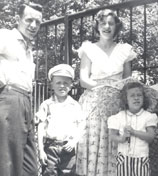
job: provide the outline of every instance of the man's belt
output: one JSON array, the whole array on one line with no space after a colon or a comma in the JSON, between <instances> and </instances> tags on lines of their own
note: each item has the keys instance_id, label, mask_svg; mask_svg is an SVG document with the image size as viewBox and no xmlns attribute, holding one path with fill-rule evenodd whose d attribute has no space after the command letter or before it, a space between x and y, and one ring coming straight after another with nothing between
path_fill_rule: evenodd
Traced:
<instances>
[{"instance_id":1,"label":"man's belt","mask_svg":"<svg viewBox=\"0 0 158 176\"><path fill-rule=\"evenodd\" d=\"M31 93L32 92L30 92L18 87L18 86L10 84L9 84L5 86L6 89L15 91L24 95L30 97Z\"/></svg>"}]
</instances>

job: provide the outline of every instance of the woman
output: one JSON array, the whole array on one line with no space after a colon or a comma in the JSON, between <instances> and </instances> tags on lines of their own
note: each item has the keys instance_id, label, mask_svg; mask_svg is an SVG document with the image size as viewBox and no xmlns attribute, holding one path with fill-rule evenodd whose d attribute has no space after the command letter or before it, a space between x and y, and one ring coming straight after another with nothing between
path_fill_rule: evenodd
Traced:
<instances>
[{"instance_id":1,"label":"woman","mask_svg":"<svg viewBox=\"0 0 158 176\"><path fill-rule=\"evenodd\" d=\"M116 148L109 140L107 124L107 118L113 114L117 113L119 110L119 92L118 85L122 79L131 76L131 65L130 61L136 58L136 53L132 50L132 46L126 43L116 43L115 40L119 32L122 27L122 23L112 10L107 9L99 11L96 17L96 31L99 35L99 39L96 43L92 43L89 41L84 42L80 48L78 53L81 60L80 76L81 86L86 89L80 98L80 102L84 111L86 119L86 127L84 132L84 136L80 142L78 146L76 169L77 175L92 176L114 176L116 168L115 163L114 155Z\"/></svg>"}]
</instances>

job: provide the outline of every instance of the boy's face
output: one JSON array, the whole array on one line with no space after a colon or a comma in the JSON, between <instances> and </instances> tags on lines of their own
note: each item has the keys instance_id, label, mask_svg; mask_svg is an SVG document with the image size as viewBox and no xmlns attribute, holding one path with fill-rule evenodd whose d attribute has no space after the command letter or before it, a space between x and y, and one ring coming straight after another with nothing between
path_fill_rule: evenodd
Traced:
<instances>
[{"instance_id":1,"label":"boy's face","mask_svg":"<svg viewBox=\"0 0 158 176\"><path fill-rule=\"evenodd\" d=\"M141 88L132 88L128 90L127 91L127 99L128 107L130 112L135 113L139 112L142 107L143 107L144 98L143 96L143 92Z\"/></svg>"},{"instance_id":2,"label":"boy's face","mask_svg":"<svg viewBox=\"0 0 158 176\"><path fill-rule=\"evenodd\" d=\"M61 98L66 98L68 94L71 89L72 83L72 79L68 77L60 76L54 76L52 79L51 84L53 91L54 89L54 94L56 95L58 99Z\"/></svg>"}]
</instances>

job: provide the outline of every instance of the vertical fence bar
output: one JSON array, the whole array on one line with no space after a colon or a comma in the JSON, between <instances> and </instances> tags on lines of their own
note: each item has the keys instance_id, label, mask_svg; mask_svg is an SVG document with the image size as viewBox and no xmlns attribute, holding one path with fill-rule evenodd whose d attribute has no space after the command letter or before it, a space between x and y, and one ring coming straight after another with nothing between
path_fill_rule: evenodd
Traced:
<instances>
[{"instance_id":1,"label":"vertical fence bar","mask_svg":"<svg viewBox=\"0 0 158 176\"><path fill-rule=\"evenodd\" d=\"M133 17L133 8L131 6L130 11L130 37L129 35L130 41L131 46L132 44L132 35L133 27L132 23ZM132 60L131 62L131 69L132 67Z\"/></svg>"},{"instance_id":2,"label":"vertical fence bar","mask_svg":"<svg viewBox=\"0 0 158 176\"><path fill-rule=\"evenodd\" d=\"M133 12L133 8L131 6L130 11L130 37L129 35L130 39L130 44L132 44L132 32L133 28L132 23Z\"/></svg>"},{"instance_id":3,"label":"vertical fence bar","mask_svg":"<svg viewBox=\"0 0 158 176\"><path fill-rule=\"evenodd\" d=\"M45 36L46 34L46 38L45 51L45 56L46 54L45 61L45 85L47 83L47 79L48 67L48 41L47 43L48 37L48 27L46 24L45 32L46 32ZM48 92L46 89L46 97L48 93Z\"/></svg>"},{"instance_id":4,"label":"vertical fence bar","mask_svg":"<svg viewBox=\"0 0 158 176\"><path fill-rule=\"evenodd\" d=\"M146 4L144 4L144 51L143 55L144 63L144 83L146 83L146 75L147 71L146 60L147 62L146 58L147 54L146 56L147 51L147 47L146 38L146 19L147 21L146 16Z\"/></svg>"},{"instance_id":5,"label":"vertical fence bar","mask_svg":"<svg viewBox=\"0 0 158 176\"><path fill-rule=\"evenodd\" d=\"M68 16L66 13L64 21L65 23L65 42L64 40L65 44L65 54L64 63L70 64L69 55L69 21Z\"/></svg>"},{"instance_id":6,"label":"vertical fence bar","mask_svg":"<svg viewBox=\"0 0 158 176\"><path fill-rule=\"evenodd\" d=\"M83 17L81 17L80 20L81 23L80 28L80 46L82 44L83 36L83 28L82 30L83 24Z\"/></svg>"},{"instance_id":7,"label":"vertical fence bar","mask_svg":"<svg viewBox=\"0 0 158 176\"><path fill-rule=\"evenodd\" d=\"M39 77L39 65L38 52L39 36L40 35L37 35L36 42L36 49L37 47L36 57L37 61L36 59L36 65L35 76L37 80Z\"/></svg>"},{"instance_id":8,"label":"vertical fence bar","mask_svg":"<svg viewBox=\"0 0 158 176\"><path fill-rule=\"evenodd\" d=\"M34 105L34 112L33 113L35 114L37 110L37 81L35 81L34 84L34 101L33 99Z\"/></svg>"},{"instance_id":9,"label":"vertical fence bar","mask_svg":"<svg viewBox=\"0 0 158 176\"><path fill-rule=\"evenodd\" d=\"M41 83L38 83L38 105L37 103L38 107L39 107L41 100Z\"/></svg>"},{"instance_id":10,"label":"vertical fence bar","mask_svg":"<svg viewBox=\"0 0 158 176\"><path fill-rule=\"evenodd\" d=\"M47 39L48 33L48 27L46 24L45 29L45 38L46 36L45 40L46 44L45 42L45 79L47 79L48 65L48 47L47 43L48 37Z\"/></svg>"},{"instance_id":11,"label":"vertical fence bar","mask_svg":"<svg viewBox=\"0 0 158 176\"><path fill-rule=\"evenodd\" d=\"M46 85L42 84L42 101L46 100L45 99L45 86Z\"/></svg>"},{"instance_id":12,"label":"vertical fence bar","mask_svg":"<svg viewBox=\"0 0 158 176\"><path fill-rule=\"evenodd\" d=\"M120 15L120 10L118 8L116 11L118 18ZM120 36L117 36L116 41L118 42L119 41L118 37Z\"/></svg>"},{"instance_id":13,"label":"vertical fence bar","mask_svg":"<svg viewBox=\"0 0 158 176\"><path fill-rule=\"evenodd\" d=\"M95 33L94 30L94 26L92 29L92 42L94 42ZM95 15L93 13L92 18L93 24L95 19L94 18Z\"/></svg>"},{"instance_id":14,"label":"vertical fence bar","mask_svg":"<svg viewBox=\"0 0 158 176\"><path fill-rule=\"evenodd\" d=\"M57 64L57 25L55 25L55 47L54 45L55 51L54 49L55 53L55 64Z\"/></svg>"},{"instance_id":15,"label":"vertical fence bar","mask_svg":"<svg viewBox=\"0 0 158 176\"><path fill-rule=\"evenodd\" d=\"M69 59L69 64L72 65L72 55L73 53L72 48L73 50L72 45L72 21L68 20L68 36L69 40L68 47L69 56L68 61Z\"/></svg>"}]
</instances>

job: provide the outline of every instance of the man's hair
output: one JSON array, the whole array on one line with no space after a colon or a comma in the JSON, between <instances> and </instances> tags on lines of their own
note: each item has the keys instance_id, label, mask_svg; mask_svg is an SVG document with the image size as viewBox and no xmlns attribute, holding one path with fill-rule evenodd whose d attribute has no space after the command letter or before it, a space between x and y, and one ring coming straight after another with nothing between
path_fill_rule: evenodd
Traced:
<instances>
[{"instance_id":1,"label":"man's hair","mask_svg":"<svg viewBox=\"0 0 158 176\"><path fill-rule=\"evenodd\" d=\"M42 13L43 9L41 5L36 3L30 2L28 4L24 3L26 4L22 4L20 5L18 13L20 17L22 17L24 13L24 11L27 6L32 8Z\"/></svg>"},{"instance_id":2,"label":"man's hair","mask_svg":"<svg viewBox=\"0 0 158 176\"><path fill-rule=\"evenodd\" d=\"M127 91L133 88L138 88L142 90L143 96L143 108L146 110L149 106L149 98L146 96L145 91L143 84L140 83L136 81L134 82L129 82L126 84L124 86L121 91L121 105L122 109L126 110L129 109L127 99Z\"/></svg>"}]
</instances>

